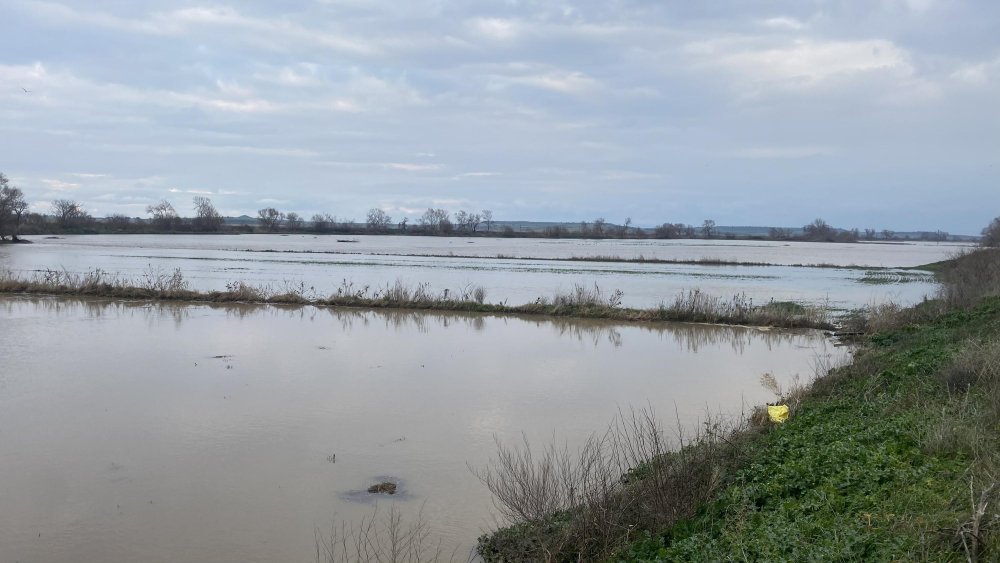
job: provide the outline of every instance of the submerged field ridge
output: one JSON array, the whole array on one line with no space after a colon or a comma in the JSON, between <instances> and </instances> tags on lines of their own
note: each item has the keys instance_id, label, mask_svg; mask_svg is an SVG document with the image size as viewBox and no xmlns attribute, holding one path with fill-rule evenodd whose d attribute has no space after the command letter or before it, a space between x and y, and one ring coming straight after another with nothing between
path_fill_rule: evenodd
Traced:
<instances>
[{"instance_id":1,"label":"submerged field ridge","mask_svg":"<svg viewBox=\"0 0 1000 563\"><path fill-rule=\"evenodd\" d=\"M597 286L588 287L576 285L572 291L548 297L539 297L534 302L517 305L486 302L486 290L478 286L468 286L457 292L434 293L427 284L408 285L400 281L380 287L356 286L346 281L331 295L318 295L314 289L301 284L285 284L281 287L257 286L238 281L228 283L225 291L203 291L191 289L179 269L167 274L151 270L136 279L96 270L81 274L58 270L47 270L27 277L8 271L0 273L0 293L197 302L234 302L342 307L393 308L475 312L493 314L541 315L643 322L696 322L789 328L833 328L822 308L787 302L770 301L760 305L740 294L726 300L697 290L686 291L657 307L645 309L622 307L620 291L606 292Z\"/></svg>"}]
</instances>

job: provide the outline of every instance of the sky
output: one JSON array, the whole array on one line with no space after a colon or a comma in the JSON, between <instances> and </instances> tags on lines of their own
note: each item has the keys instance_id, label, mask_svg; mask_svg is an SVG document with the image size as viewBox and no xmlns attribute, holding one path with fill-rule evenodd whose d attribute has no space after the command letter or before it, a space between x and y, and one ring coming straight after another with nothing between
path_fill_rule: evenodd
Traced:
<instances>
[{"instance_id":1,"label":"sky","mask_svg":"<svg viewBox=\"0 0 1000 563\"><path fill-rule=\"evenodd\" d=\"M516 0L302 0L297 2L121 0L56 1L3 0L0 9L0 170L25 191L34 211L48 212L53 198L74 199L96 217L117 213L146 217L146 206L166 198L183 216L193 213L192 197L207 195L224 215L250 214L269 206L308 217L318 212L361 221L370 207L382 208L398 221L433 207L451 211L491 209L496 220L625 221L644 226L711 219L720 225L800 226L819 217L838 227L978 233L1000 209L1000 1L944 0L590 0L575 2Z\"/></svg>"}]
</instances>

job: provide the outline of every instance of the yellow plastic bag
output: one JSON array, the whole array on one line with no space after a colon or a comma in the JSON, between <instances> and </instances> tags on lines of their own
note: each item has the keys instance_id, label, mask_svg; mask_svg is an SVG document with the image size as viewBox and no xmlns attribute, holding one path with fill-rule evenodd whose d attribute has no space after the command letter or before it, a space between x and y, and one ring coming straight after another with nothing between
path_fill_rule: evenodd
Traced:
<instances>
[{"instance_id":1,"label":"yellow plastic bag","mask_svg":"<svg viewBox=\"0 0 1000 563\"><path fill-rule=\"evenodd\" d=\"M789 407L786 405L769 405L767 409L770 420L775 423L784 423L789 418Z\"/></svg>"}]
</instances>

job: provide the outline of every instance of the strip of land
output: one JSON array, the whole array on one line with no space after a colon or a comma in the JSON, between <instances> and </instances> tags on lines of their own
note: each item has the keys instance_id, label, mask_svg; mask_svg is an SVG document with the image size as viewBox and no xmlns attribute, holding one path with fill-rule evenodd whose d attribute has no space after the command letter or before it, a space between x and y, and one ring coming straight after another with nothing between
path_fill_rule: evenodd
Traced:
<instances>
[{"instance_id":1,"label":"strip of land","mask_svg":"<svg viewBox=\"0 0 1000 563\"><path fill-rule=\"evenodd\" d=\"M233 302L334 307L385 308L472 312L492 314L540 315L635 322L691 322L768 327L834 329L824 309L790 302L770 302L758 305L741 294L725 299L694 290L681 293L671 302L647 309L621 307L621 291L607 293L597 287L576 286L571 292L550 297L539 297L534 302L517 305L486 303L486 289L470 285L458 292L433 293L428 284L406 285L400 281L380 287L355 286L347 281L331 295L317 295L315 291L302 285L287 284L281 287L256 286L237 281L229 283L225 291L198 291L190 288L179 270L169 273L150 271L138 278L132 279L97 270L82 274L56 270L48 270L26 277L12 272L0 272L0 294L25 295L48 295L138 300L175 301L197 303L229 303Z\"/></svg>"}]
</instances>

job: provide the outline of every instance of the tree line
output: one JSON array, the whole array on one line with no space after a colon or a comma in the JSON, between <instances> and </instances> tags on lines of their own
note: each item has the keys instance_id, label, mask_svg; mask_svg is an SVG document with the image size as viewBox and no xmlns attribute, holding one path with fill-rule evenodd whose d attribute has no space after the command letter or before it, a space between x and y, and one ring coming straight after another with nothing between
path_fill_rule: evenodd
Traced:
<instances>
[{"instance_id":1,"label":"tree line","mask_svg":"<svg viewBox=\"0 0 1000 563\"><path fill-rule=\"evenodd\" d=\"M48 232L201 232L205 233L226 231L259 232L372 233L444 235L455 234L471 235L486 234L505 236L540 236L554 238L648 238L669 239L692 238L748 238L826 242L886 241L901 240L894 231L869 229L839 229L819 218L797 230L772 227L766 235L737 237L734 233L721 233L714 220L705 219L700 226L681 223L664 223L652 228L633 227L631 217L618 224L612 224L600 217L574 225L553 225L539 231L519 232L507 223L497 229L492 210L450 212L440 208L429 208L411 224L408 216L396 221L383 209L371 207L363 221L340 219L328 213L317 213L307 220L296 212L284 212L270 206L260 209L253 223L228 224L209 198L196 195L192 201L195 212L194 217L181 217L169 201L163 200L146 206L147 219L118 213L99 219L92 217L79 202L69 199L57 199L51 202L49 215L29 212L29 205L22 190L12 185L7 177L0 172L0 241L17 240L20 234L38 234ZM1000 246L1000 217L982 230L982 243L989 246ZM949 239L948 232L922 232L922 240L941 241Z\"/></svg>"}]
</instances>

